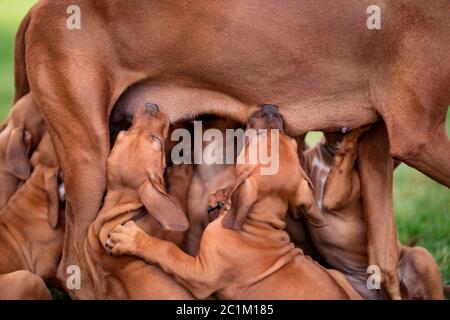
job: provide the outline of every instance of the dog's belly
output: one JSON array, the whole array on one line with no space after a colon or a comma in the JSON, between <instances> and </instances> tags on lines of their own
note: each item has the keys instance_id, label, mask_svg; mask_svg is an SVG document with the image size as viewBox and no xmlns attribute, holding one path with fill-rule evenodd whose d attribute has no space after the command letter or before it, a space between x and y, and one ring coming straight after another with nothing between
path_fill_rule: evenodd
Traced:
<instances>
[{"instance_id":1,"label":"dog's belly","mask_svg":"<svg viewBox=\"0 0 450 320\"><path fill-rule=\"evenodd\" d=\"M202 114L212 114L231 118L242 123L246 122L250 114L263 103L274 102L278 104L286 125L287 130L292 134L300 134L311 130L340 131L343 127L354 128L369 123L375 122L378 116L361 96L352 91L336 94L331 93L309 100L300 100L286 104L278 103L280 99L276 98L266 100L262 98L256 102L246 102L223 92L202 88L201 84L186 80L182 82L171 80L154 80L143 82L131 87L121 96L114 109L112 122L120 121L124 118L130 119L138 107L150 102L158 104L163 112L167 114L172 122L187 119L191 119Z\"/></svg>"},{"instance_id":2,"label":"dog's belly","mask_svg":"<svg viewBox=\"0 0 450 320\"><path fill-rule=\"evenodd\" d=\"M164 106L163 111L168 113L171 119L186 118L199 113L218 113L245 122L252 109L266 103L271 103L279 106L289 132L296 135L311 130L339 131L341 127L355 127L374 122L377 117L372 99L379 81L372 69L372 64L382 70L386 61L373 61L369 58L375 54L374 49L381 56L385 55L384 48L380 47L375 33L368 33L365 21L360 21L362 12L366 12L367 6L356 1L349 3L342 2L334 3L327 12L329 18L325 18L321 4L296 2L283 0L267 2L263 5L238 1L231 1L225 5L209 3L187 8L176 3L165 5L141 4L139 19L122 21L110 25L110 33L114 34L113 51L122 66L115 71L115 77L124 83L126 78L148 79L161 90L156 97L154 90L149 96ZM109 13L119 18L130 9L130 4L108 4ZM139 50L130 50L130 33L139 37ZM163 19L147 19L158 15ZM134 32L124 33L124 27ZM169 92L166 84L172 87ZM165 31L161 38L161 30Z\"/></svg>"}]
</instances>

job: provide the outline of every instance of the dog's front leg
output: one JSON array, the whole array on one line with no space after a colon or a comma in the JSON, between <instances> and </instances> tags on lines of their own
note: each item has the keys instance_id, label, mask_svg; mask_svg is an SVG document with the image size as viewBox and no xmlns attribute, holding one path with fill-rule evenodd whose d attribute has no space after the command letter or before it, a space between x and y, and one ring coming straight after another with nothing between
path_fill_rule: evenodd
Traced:
<instances>
[{"instance_id":1,"label":"dog's front leg","mask_svg":"<svg viewBox=\"0 0 450 320\"><path fill-rule=\"evenodd\" d=\"M364 135L361 138L358 150L358 164L361 183L361 194L365 219L367 227L368 255L370 265L376 265L381 269L382 277L382 283L388 294L393 299L401 299L400 292L400 281L397 270L399 255L397 243L397 236L394 218L393 205L393 162L389 152L389 144L386 129L383 122L378 122Z\"/></svg>"},{"instance_id":2,"label":"dog's front leg","mask_svg":"<svg viewBox=\"0 0 450 320\"><path fill-rule=\"evenodd\" d=\"M192 292L195 297L199 299L205 299L218 290L217 286L218 272L216 272L209 262L201 252L198 257L189 256L171 242L152 237L147 234L136 225L132 220L123 225L118 225L111 231L107 242L107 246L110 250L111 254L116 256L123 255L131 255L136 256L144 260L148 263L159 265L166 273L173 274L178 282Z\"/></svg>"}]
</instances>

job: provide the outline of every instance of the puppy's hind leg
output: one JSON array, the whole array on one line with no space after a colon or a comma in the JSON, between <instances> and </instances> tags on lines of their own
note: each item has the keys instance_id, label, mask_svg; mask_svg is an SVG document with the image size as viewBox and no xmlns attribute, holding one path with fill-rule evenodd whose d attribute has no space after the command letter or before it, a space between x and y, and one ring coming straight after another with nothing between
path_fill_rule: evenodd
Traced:
<instances>
[{"instance_id":1,"label":"puppy's hind leg","mask_svg":"<svg viewBox=\"0 0 450 320\"><path fill-rule=\"evenodd\" d=\"M399 263L399 271L401 278L407 289L407 294L409 299L442 300L444 299L444 289L442 281L442 277L438 266L432 255L425 249L420 247L414 247L412 248L403 246L401 257Z\"/></svg>"}]
</instances>

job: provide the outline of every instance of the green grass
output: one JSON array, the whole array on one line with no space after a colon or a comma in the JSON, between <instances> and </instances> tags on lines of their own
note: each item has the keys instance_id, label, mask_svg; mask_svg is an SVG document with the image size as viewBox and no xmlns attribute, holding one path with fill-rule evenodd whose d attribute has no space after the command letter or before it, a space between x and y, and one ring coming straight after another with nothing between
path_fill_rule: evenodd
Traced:
<instances>
[{"instance_id":1,"label":"green grass","mask_svg":"<svg viewBox=\"0 0 450 320\"><path fill-rule=\"evenodd\" d=\"M30 8L36 1L34 0L0 0L0 120L4 119L10 109L12 102L14 90L13 70L15 34L22 19Z\"/></svg>"},{"instance_id":2,"label":"green grass","mask_svg":"<svg viewBox=\"0 0 450 320\"><path fill-rule=\"evenodd\" d=\"M419 240L418 245L429 249L440 265L446 283L450 283L450 191L413 169L405 165L401 165L395 172L394 180L395 214L400 240L404 243L415 237ZM6 116L11 106L14 89L13 82L13 57L15 33L22 18L35 1L31 0L0 0L0 121ZM311 146L320 139L320 133L310 133L307 139ZM447 116L447 132L450 132L450 116Z\"/></svg>"}]
</instances>

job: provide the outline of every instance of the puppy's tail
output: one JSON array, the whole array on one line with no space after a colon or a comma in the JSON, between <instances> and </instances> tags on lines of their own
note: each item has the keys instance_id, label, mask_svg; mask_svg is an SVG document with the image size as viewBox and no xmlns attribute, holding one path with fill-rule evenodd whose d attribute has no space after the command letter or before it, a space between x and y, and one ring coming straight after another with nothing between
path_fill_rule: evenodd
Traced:
<instances>
[{"instance_id":1,"label":"puppy's tail","mask_svg":"<svg viewBox=\"0 0 450 320\"><path fill-rule=\"evenodd\" d=\"M15 43L14 64L15 90L14 103L27 94L30 90L28 78L26 70L26 66L25 51L26 51L25 42L26 33L28 29L31 22L31 9L24 18L21 23L17 33Z\"/></svg>"}]
</instances>

